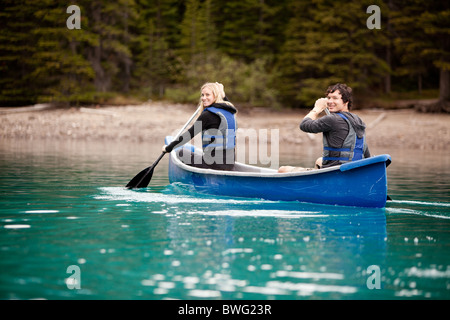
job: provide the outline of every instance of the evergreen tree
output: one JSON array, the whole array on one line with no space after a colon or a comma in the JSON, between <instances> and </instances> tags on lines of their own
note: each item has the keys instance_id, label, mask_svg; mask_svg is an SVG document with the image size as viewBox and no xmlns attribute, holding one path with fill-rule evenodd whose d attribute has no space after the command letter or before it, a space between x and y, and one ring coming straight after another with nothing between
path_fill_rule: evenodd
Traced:
<instances>
[{"instance_id":1,"label":"evergreen tree","mask_svg":"<svg viewBox=\"0 0 450 320\"><path fill-rule=\"evenodd\" d=\"M393 2L395 7L392 22L397 36L395 42L397 54L401 57L400 64L397 69L397 72L404 75L410 75L418 77L420 89L422 76L432 68L436 68L440 70L439 88L440 92L439 97L439 103L429 106L429 111L445 111L450 112L450 31L449 23L450 17L450 6L447 2L422 0L412 3L407 1L397 0Z\"/></svg>"},{"instance_id":2,"label":"evergreen tree","mask_svg":"<svg viewBox=\"0 0 450 320\"><path fill-rule=\"evenodd\" d=\"M114 2L103 0L89 1L85 11L89 21L88 30L92 31L96 37L95 42L91 46L87 48L87 57L95 72L94 84L98 92L108 92L106 91L118 89L113 87L113 81L116 80L120 83L119 88L128 87L123 85L123 81L129 82L131 61L131 52L128 45L130 41L130 37L127 26L129 19L133 18L134 12L134 2L131 0L122 0ZM118 80L118 75L122 73L123 75Z\"/></svg>"},{"instance_id":3,"label":"evergreen tree","mask_svg":"<svg viewBox=\"0 0 450 320\"><path fill-rule=\"evenodd\" d=\"M224 5L221 26L219 48L223 52L235 58L250 62L255 59L262 56L275 53L277 49L284 24L285 19L283 10L285 1L255 0L242 0L240 1L226 1Z\"/></svg>"},{"instance_id":4,"label":"evergreen tree","mask_svg":"<svg viewBox=\"0 0 450 320\"><path fill-rule=\"evenodd\" d=\"M93 43L94 39L93 35L86 29L86 19L81 19L81 29L67 29L66 21L71 14L66 12L67 8L67 3L61 0L57 1L45 0L39 2L39 6L34 13L39 22L39 27L34 29L32 33L37 40L36 47L36 51L33 55L33 70L30 75L44 86L41 90L38 99L39 101L82 102L86 100L91 101L93 98L88 96L93 90L91 83L94 76L94 71L84 55L84 48ZM84 13L83 7L80 12Z\"/></svg>"},{"instance_id":5,"label":"evergreen tree","mask_svg":"<svg viewBox=\"0 0 450 320\"><path fill-rule=\"evenodd\" d=\"M34 12L37 8L33 0L25 0L19 1L5 0L0 3L0 71L1 75L0 80L0 104L5 105L17 105L33 103L36 99L39 92L40 83L36 83L30 75L33 69L33 61L32 57L36 50L36 40L31 33L37 26L37 22L34 16Z\"/></svg>"},{"instance_id":6,"label":"evergreen tree","mask_svg":"<svg viewBox=\"0 0 450 320\"><path fill-rule=\"evenodd\" d=\"M133 87L148 98L155 95L161 99L169 83L175 82L180 71L180 64L174 52L179 36L179 29L178 24L181 19L179 13L178 0L172 0L158 1L152 0L137 0L138 13L135 24L133 28L134 38L131 45L134 55L133 79L134 79Z\"/></svg>"},{"instance_id":7,"label":"evergreen tree","mask_svg":"<svg viewBox=\"0 0 450 320\"><path fill-rule=\"evenodd\" d=\"M5 18L0 20L4 23L1 56L4 61L2 81L6 82L2 87L3 92L1 100L11 101L15 104L55 101L76 101L83 100L90 81L95 74L80 49L83 43L90 43L93 39L84 29L78 30L69 30L65 22L69 16L66 11L67 3L61 0L57 1L44 0L39 2L29 1L3 3L4 7L0 14ZM10 88L14 91L10 97L7 92Z\"/></svg>"},{"instance_id":8,"label":"evergreen tree","mask_svg":"<svg viewBox=\"0 0 450 320\"><path fill-rule=\"evenodd\" d=\"M212 21L211 10L211 0L206 0L203 4L198 0L187 0L183 19L180 25L180 31L181 35L179 43L179 48L178 53L185 63L191 63L195 56L201 55L204 59L208 50L215 50L217 37L216 38L215 27Z\"/></svg>"},{"instance_id":9,"label":"evergreen tree","mask_svg":"<svg viewBox=\"0 0 450 320\"><path fill-rule=\"evenodd\" d=\"M385 60L377 52L386 45L388 39L382 31L367 29L366 22L368 16L366 12L367 6L352 2L348 3L341 1L318 0L312 3L307 3L292 1L291 6L294 15L289 22L286 32L286 40L279 58L279 62L282 73L281 90L289 101L297 101L297 105L312 105L317 98L323 96L324 91L329 85L339 82L344 82L356 89L364 89L378 84L386 73L390 72L389 67ZM379 5L384 12L388 10L381 2L372 1Z\"/></svg>"},{"instance_id":10,"label":"evergreen tree","mask_svg":"<svg viewBox=\"0 0 450 320\"><path fill-rule=\"evenodd\" d=\"M346 82L360 93L367 89L390 92L390 74L395 76L392 89L408 89L408 77L416 77L420 87L423 78L424 85L429 86L428 79L440 72L440 103L432 110L447 110L450 92L449 4L439 1L374 0L357 3L340 0L315 0L310 2L293 0L120 0L113 2L102 0L76 0L69 4L61 0L3 0L0 4L0 103L4 105L19 105L50 101L59 101L77 103L99 102L117 93L134 93L144 97L173 98L179 101L191 101L198 98L198 88L205 81L221 81L234 102L247 102L258 105L276 105L281 98L286 106L309 106L322 95L328 85L338 82ZM374 4L381 8L382 23L381 30L367 28L367 7ZM81 8L81 29L68 29L65 23L70 14L65 11L71 3ZM430 85L437 86L437 80Z\"/></svg>"}]
</instances>

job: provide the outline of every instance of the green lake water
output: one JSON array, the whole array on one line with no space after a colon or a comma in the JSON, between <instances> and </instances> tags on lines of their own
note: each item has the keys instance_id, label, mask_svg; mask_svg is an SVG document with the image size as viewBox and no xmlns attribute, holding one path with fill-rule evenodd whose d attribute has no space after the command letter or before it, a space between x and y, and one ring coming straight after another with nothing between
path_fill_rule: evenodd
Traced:
<instances>
[{"instance_id":1,"label":"green lake water","mask_svg":"<svg viewBox=\"0 0 450 320\"><path fill-rule=\"evenodd\" d=\"M418 151L375 150L377 154L390 153L393 161L388 170L389 195L394 199L383 209L371 209L316 205L296 202L283 202L254 199L217 197L188 193L180 186L168 184L166 158L158 165L149 188L142 190L127 190L123 187L135 174L152 163L160 153L161 145L78 142L33 142L1 141L0 146L0 299L284 299L450 299L450 154ZM317 152L291 154L292 150L282 150L280 164L308 165L314 162Z\"/></svg>"}]
</instances>

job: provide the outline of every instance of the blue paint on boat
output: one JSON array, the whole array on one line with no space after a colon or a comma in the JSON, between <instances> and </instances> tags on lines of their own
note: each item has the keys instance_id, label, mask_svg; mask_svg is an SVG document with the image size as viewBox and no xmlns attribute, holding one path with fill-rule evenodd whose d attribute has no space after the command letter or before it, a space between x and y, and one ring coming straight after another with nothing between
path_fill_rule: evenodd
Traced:
<instances>
[{"instance_id":1,"label":"blue paint on boat","mask_svg":"<svg viewBox=\"0 0 450 320\"><path fill-rule=\"evenodd\" d=\"M380 155L328 168L303 172L283 173L277 173L277 170L248 165L236 162L237 171L225 171L197 168L184 164L173 151L170 155L169 162L169 181L183 183L198 192L215 195L238 197L256 198L279 201L294 201L333 205L380 208L385 207L387 198L387 175L386 168L392 162L389 154ZM188 144L182 147L198 153L193 146ZM166 144L173 140L169 135L166 139Z\"/></svg>"}]
</instances>

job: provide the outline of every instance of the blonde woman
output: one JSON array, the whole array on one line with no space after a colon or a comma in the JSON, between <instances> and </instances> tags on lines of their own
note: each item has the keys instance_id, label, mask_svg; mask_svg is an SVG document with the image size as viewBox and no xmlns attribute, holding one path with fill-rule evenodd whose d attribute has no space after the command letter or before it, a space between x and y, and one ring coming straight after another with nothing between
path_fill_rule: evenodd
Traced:
<instances>
[{"instance_id":1,"label":"blonde woman","mask_svg":"<svg viewBox=\"0 0 450 320\"><path fill-rule=\"evenodd\" d=\"M237 110L234 106L226 97L223 85L217 82L213 83L205 83L201 88L200 106L202 106L202 111L195 123L176 140L169 144L163 147L163 152L170 152L174 149L184 145L198 134L202 134L203 155L199 157L185 149L179 150L178 156L187 164L197 167L231 171L234 169L236 136L235 135L237 128L236 116Z\"/></svg>"}]
</instances>

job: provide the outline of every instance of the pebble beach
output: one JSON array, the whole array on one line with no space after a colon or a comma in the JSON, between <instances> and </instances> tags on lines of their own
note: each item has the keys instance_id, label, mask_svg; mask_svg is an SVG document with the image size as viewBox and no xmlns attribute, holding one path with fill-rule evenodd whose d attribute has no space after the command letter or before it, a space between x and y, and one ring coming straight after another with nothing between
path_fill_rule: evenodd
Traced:
<instances>
[{"instance_id":1,"label":"pebble beach","mask_svg":"<svg viewBox=\"0 0 450 320\"><path fill-rule=\"evenodd\" d=\"M95 106L60 108L49 105L41 105L17 108L0 108L0 139L15 139L38 140L44 139L59 140L72 140L138 142L163 142L166 135L173 134L184 125L197 108L194 104L176 104L165 102L151 102L138 105L110 106ZM369 146L378 148L389 147L423 150L448 150L450 143L450 114L430 114L417 112L413 109L387 110L377 109L354 110L367 125L366 135ZM321 144L321 135L306 134L299 129L299 124L308 111L307 109L287 110L272 110L264 108L241 108L237 116L239 128L237 135L248 129L258 130L262 129L279 129L279 142L284 145L296 145Z\"/></svg>"}]
</instances>

